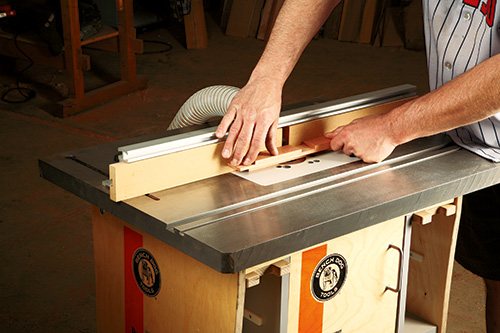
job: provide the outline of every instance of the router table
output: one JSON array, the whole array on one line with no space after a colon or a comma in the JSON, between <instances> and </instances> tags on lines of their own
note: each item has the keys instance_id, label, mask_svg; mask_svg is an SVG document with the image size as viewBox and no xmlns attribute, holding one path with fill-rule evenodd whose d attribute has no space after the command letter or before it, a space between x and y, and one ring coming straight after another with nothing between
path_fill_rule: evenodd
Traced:
<instances>
[{"instance_id":1,"label":"router table","mask_svg":"<svg viewBox=\"0 0 500 333\"><path fill-rule=\"evenodd\" d=\"M461 196L500 182L500 166L455 145L444 134L421 139L399 146L383 163L367 164L356 158L329 151L321 152L257 171L233 172L219 156L221 141L214 137L215 127L204 125L146 136L60 154L40 159L40 176L92 203L98 330L103 332L396 332L409 331L411 319L404 315L409 312L421 319L419 332L445 332L455 244L460 213ZM292 146L323 134L332 126L332 118L342 124L362 115L384 112L414 96L415 87L405 85L324 103L283 111L280 120L281 145ZM144 165L163 160L159 171L150 172L151 180L141 178L147 172L134 169L126 179L116 170ZM136 151L154 146L168 147L162 152L138 162L122 160ZM194 151L211 148L217 173ZM184 179L183 171L198 174L189 181ZM134 193L140 187L143 194ZM189 151L193 160L185 156Z\"/></svg>"}]
</instances>

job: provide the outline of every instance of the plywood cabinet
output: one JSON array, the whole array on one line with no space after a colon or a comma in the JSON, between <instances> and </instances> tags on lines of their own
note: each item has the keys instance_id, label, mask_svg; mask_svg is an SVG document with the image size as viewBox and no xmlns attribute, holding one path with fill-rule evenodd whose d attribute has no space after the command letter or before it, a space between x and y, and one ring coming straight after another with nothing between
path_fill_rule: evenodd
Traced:
<instances>
[{"instance_id":1,"label":"plywood cabinet","mask_svg":"<svg viewBox=\"0 0 500 333\"><path fill-rule=\"evenodd\" d=\"M445 331L448 299L460 201L456 199L424 210L432 215L430 221L422 226L419 216L426 215L424 211L414 215L414 227L410 228L411 214L379 223L235 273L223 275L159 240L96 208L93 209L93 218L98 325L100 332L242 332L248 333L271 332L310 333L319 332L397 332L400 328L400 320L408 292L408 309L436 326L441 333ZM411 250L415 258L409 265L402 250L408 251L410 234L413 244ZM406 289L406 279L409 275L409 283Z\"/></svg>"}]
</instances>

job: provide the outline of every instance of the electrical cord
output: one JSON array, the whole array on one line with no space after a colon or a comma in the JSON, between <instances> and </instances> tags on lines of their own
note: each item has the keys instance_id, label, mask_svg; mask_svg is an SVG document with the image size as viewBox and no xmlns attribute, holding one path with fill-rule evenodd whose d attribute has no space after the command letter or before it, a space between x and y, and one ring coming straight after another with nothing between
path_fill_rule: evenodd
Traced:
<instances>
[{"instance_id":1,"label":"electrical cord","mask_svg":"<svg viewBox=\"0 0 500 333\"><path fill-rule=\"evenodd\" d=\"M5 91L0 98L3 101L9 103L23 103L28 101L32 99L36 96L36 92L32 89L23 87L20 86L20 78L25 71L32 67L34 63L32 59L19 47L17 40L18 35L16 32L14 35L14 43L18 51L30 62L28 66L23 69L17 74L16 81L16 86ZM9 99L8 96L12 91L17 91L24 99L15 100Z\"/></svg>"},{"instance_id":2,"label":"electrical cord","mask_svg":"<svg viewBox=\"0 0 500 333\"><path fill-rule=\"evenodd\" d=\"M148 43L153 43L163 45L167 46L166 47L165 49L157 51L152 51L140 53L144 55L149 54L157 54L169 52L173 49L173 47L170 43L166 42L150 40L143 40L143 42Z\"/></svg>"}]
</instances>

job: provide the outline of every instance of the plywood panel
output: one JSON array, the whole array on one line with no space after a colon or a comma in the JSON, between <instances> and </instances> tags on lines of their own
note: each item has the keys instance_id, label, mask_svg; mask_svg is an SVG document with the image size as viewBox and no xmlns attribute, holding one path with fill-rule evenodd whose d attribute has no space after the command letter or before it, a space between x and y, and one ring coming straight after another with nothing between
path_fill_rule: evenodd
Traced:
<instances>
[{"instance_id":1,"label":"plywood panel","mask_svg":"<svg viewBox=\"0 0 500 333\"><path fill-rule=\"evenodd\" d=\"M239 274L222 274L214 270L153 237L128 225L121 220L107 213L101 214L98 208L94 207L92 213L94 232L98 324L99 332L132 332L130 325L138 332L234 332L236 328ZM146 249L154 259L159 270L159 275L152 274L151 280L161 280L158 294L153 296L144 295L134 279L126 281L128 272L132 272L133 258L126 255L127 248L133 253L139 249ZM130 242L127 233L138 241ZM138 304L143 305L137 309Z\"/></svg>"},{"instance_id":2,"label":"plywood panel","mask_svg":"<svg viewBox=\"0 0 500 333\"><path fill-rule=\"evenodd\" d=\"M98 208L93 207L92 212L94 249L95 272L96 278L96 292L97 324L98 332L125 332L125 315L124 278L123 274L124 268L123 259L123 228L121 224L112 224L106 222L106 217L100 213Z\"/></svg>"},{"instance_id":3,"label":"plywood panel","mask_svg":"<svg viewBox=\"0 0 500 333\"><path fill-rule=\"evenodd\" d=\"M437 326L439 332L445 332L448 309L456 241L459 224L461 204L461 197L455 200L457 214L446 217L445 210L438 211L433 217L431 223L425 224L413 223L412 228L411 252L418 254L419 260L410 260L408 280L407 307L408 311L420 317Z\"/></svg>"},{"instance_id":4,"label":"plywood panel","mask_svg":"<svg viewBox=\"0 0 500 333\"><path fill-rule=\"evenodd\" d=\"M162 273L162 291L156 298L146 297L144 303L145 322L144 326L146 331L153 332L224 332L231 333L235 332L238 291L238 274L222 274L216 271L160 241L155 238L146 235L144 241L144 247L154 253Z\"/></svg>"},{"instance_id":5,"label":"plywood panel","mask_svg":"<svg viewBox=\"0 0 500 333\"><path fill-rule=\"evenodd\" d=\"M396 322L397 294L389 291L385 291L386 285L396 286L398 274L398 256L397 251L387 249L390 243L401 247L403 236L404 218L401 217L349 234L292 255L291 260L290 294L288 332L303 332L312 331L313 327L305 325L302 321L306 319L324 332L336 332L340 330L344 332L389 332L394 331ZM317 258L336 253L343 256L347 264L347 272L344 285L334 297L325 302L320 302L314 299L310 291L311 279L314 272L308 272L320 262ZM324 252L316 257L307 254L323 248ZM323 308L320 310L309 311L305 317L303 311L312 308ZM301 307L305 303L310 304Z\"/></svg>"}]
</instances>

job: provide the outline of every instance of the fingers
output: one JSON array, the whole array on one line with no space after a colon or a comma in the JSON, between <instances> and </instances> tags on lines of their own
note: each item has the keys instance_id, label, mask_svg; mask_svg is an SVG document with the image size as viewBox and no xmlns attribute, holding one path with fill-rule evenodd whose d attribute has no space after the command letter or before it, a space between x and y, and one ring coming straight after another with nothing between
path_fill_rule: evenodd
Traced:
<instances>
[{"instance_id":1,"label":"fingers","mask_svg":"<svg viewBox=\"0 0 500 333\"><path fill-rule=\"evenodd\" d=\"M223 138L228 130L229 126L233 123L230 131L226 140L222 153L222 157L227 159L231 157L234 143L240 131L241 123L234 123L233 122L236 114L235 108L230 107L217 128L215 134L218 139Z\"/></svg>"},{"instance_id":2,"label":"fingers","mask_svg":"<svg viewBox=\"0 0 500 333\"><path fill-rule=\"evenodd\" d=\"M234 119L236 114L236 109L237 108L229 106L228 110L222 119L217 128L215 134L218 138L223 138Z\"/></svg>"},{"instance_id":3,"label":"fingers","mask_svg":"<svg viewBox=\"0 0 500 333\"><path fill-rule=\"evenodd\" d=\"M344 127L345 126L340 126L338 127L334 130L325 134L325 137L332 139L333 138L339 134L340 132Z\"/></svg>"},{"instance_id":4,"label":"fingers","mask_svg":"<svg viewBox=\"0 0 500 333\"><path fill-rule=\"evenodd\" d=\"M355 156L356 155L353 148L346 145L344 145L344 148L343 146L342 150L345 155L351 156Z\"/></svg>"},{"instance_id":5,"label":"fingers","mask_svg":"<svg viewBox=\"0 0 500 333\"><path fill-rule=\"evenodd\" d=\"M341 126L330 132L325 134L325 138L326 137L331 139L330 144L330 148L334 151L341 151L345 154L349 156L354 156L356 155L354 147L351 140L347 140L349 139L344 135L340 135L345 126Z\"/></svg>"},{"instance_id":6,"label":"fingers","mask_svg":"<svg viewBox=\"0 0 500 333\"><path fill-rule=\"evenodd\" d=\"M241 164L248 165L253 163L266 141L266 147L270 150L271 154L277 154L276 144L275 141L277 124L281 107L281 87L267 84L263 86L254 83L244 86L233 99L227 113L223 118L216 131L215 135L219 138L223 138L226 132L228 132L222 153L222 157L230 160L231 165L236 166Z\"/></svg>"},{"instance_id":7,"label":"fingers","mask_svg":"<svg viewBox=\"0 0 500 333\"><path fill-rule=\"evenodd\" d=\"M344 146L344 139L342 139L339 135L343 128L343 126L341 126L330 132L325 134L325 138L326 137L331 139L330 143L330 147L332 151L336 151L343 150Z\"/></svg>"},{"instance_id":8,"label":"fingers","mask_svg":"<svg viewBox=\"0 0 500 333\"><path fill-rule=\"evenodd\" d=\"M276 146L276 139L278 122L276 120L271 126L269 129L267 134L266 145L267 150L273 155L278 155L278 150Z\"/></svg>"},{"instance_id":9,"label":"fingers","mask_svg":"<svg viewBox=\"0 0 500 333\"><path fill-rule=\"evenodd\" d=\"M243 159L247 153L248 148L250 145L251 140L252 142L252 137L254 129L254 124L249 124L247 123L242 126L241 130L234 145L234 150L233 157L230 163L233 166L237 166L241 164ZM228 144L230 145L234 144L231 142L228 143L226 140L225 148ZM230 136L233 131L233 126L230 130Z\"/></svg>"},{"instance_id":10,"label":"fingers","mask_svg":"<svg viewBox=\"0 0 500 333\"><path fill-rule=\"evenodd\" d=\"M234 121L229 130L228 135L225 142L222 153L222 157L228 159L233 155L233 149L236 149L235 145L239 137L242 126L242 122L238 120Z\"/></svg>"},{"instance_id":11,"label":"fingers","mask_svg":"<svg viewBox=\"0 0 500 333\"><path fill-rule=\"evenodd\" d=\"M276 147L276 135L277 121L269 127L265 125L260 125L254 121L248 121L244 122L241 118L237 117L230 125L228 134L222 152L222 157L228 159L232 157L230 164L237 167L239 164L250 165L255 161L265 142L267 147L271 154L275 155L279 154ZM222 122L217 129L216 136L220 138L224 136L223 132L228 125Z\"/></svg>"},{"instance_id":12,"label":"fingers","mask_svg":"<svg viewBox=\"0 0 500 333\"><path fill-rule=\"evenodd\" d=\"M263 146L265 140L266 147L272 155L277 155L278 151L276 147L276 134L277 122L274 122L270 127L262 126L257 125L254 131L249 147L250 147L243 161L243 165L249 165L253 163L256 159Z\"/></svg>"}]
</instances>

